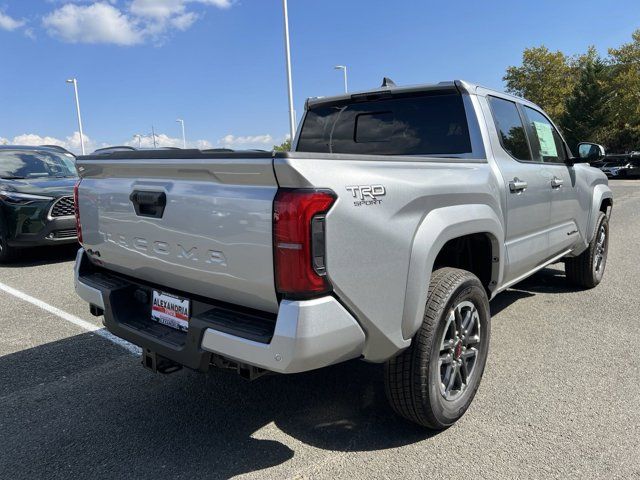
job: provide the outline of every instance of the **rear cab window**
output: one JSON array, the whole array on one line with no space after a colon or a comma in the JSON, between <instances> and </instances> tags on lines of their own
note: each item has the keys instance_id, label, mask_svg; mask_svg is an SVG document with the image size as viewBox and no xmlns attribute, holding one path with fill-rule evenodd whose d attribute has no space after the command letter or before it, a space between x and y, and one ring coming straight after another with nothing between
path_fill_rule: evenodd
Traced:
<instances>
[{"instance_id":1,"label":"rear cab window","mask_svg":"<svg viewBox=\"0 0 640 480\"><path fill-rule=\"evenodd\" d=\"M420 94L395 94L373 99L358 100L353 98L328 104L322 104L308 109L302 126L296 150L304 152L384 155L431 155L453 157L462 157L472 153L470 134L462 95L449 91L445 92L427 92Z\"/></svg>"}]
</instances>

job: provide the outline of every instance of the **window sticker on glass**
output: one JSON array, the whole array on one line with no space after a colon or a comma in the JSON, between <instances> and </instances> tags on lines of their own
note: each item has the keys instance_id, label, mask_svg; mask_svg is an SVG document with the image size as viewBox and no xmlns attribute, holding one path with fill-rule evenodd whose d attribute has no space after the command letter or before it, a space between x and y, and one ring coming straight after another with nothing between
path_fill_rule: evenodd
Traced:
<instances>
[{"instance_id":1,"label":"window sticker on glass","mask_svg":"<svg viewBox=\"0 0 640 480\"><path fill-rule=\"evenodd\" d=\"M540 148L540 153L542 157L557 157L558 154L555 142L551 125L545 123L533 121L533 124L536 131L539 142Z\"/></svg>"}]
</instances>

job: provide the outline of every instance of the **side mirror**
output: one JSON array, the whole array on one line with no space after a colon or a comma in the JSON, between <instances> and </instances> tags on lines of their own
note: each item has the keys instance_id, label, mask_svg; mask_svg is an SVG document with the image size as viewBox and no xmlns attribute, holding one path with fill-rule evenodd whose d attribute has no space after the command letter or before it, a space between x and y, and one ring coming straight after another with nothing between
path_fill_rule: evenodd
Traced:
<instances>
[{"instance_id":1,"label":"side mirror","mask_svg":"<svg viewBox=\"0 0 640 480\"><path fill-rule=\"evenodd\" d=\"M598 144L586 142L578 143L578 160L582 162L595 162L601 160L605 157L605 150L603 146Z\"/></svg>"}]
</instances>

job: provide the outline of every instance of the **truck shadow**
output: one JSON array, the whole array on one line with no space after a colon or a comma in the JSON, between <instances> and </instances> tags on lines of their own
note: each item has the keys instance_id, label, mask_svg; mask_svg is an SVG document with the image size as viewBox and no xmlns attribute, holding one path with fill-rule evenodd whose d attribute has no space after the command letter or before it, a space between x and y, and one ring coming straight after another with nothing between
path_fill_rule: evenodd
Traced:
<instances>
[{"instance_id":1,"label":"truck shadow","mask_svg":"<svg viewBox=\"0 0 640 480\"><path fill-rule=\"evenodd\" d=\"M66 245L59 245L19 249L15 258L7 262L0 264L1 268L18 268L45 265L66 262L74 260L79 247L79 244L68 244Z\"/></svg>"},{"instance_id":2,"label":"truck shadow","mask_svg":"<svg viewBox=\"0 0 640 480\"><path fill-rule=\"evenodd\" d=\"M266 376L250 384L234 374L218 371L205 375L184 370L168 376L154 375L141 368L139 361L116 346L93 334L86 333L5 355L0 358L0 470L6 478L49 478L54 471L59 477L96 478L150 477L159 478L227 478L289 463L286 468L300 468L295 455L309 454L301 444L332 452L378 451L426 440L438 434L420 428L395 416L388 406L384 393L381 366L355 361L304 374ZM563 273L554 268L545 270L497 297L491 306L494 314L519 299L542 293L559 293L573 290L565 285ZM336 455L320 454L318 458L331 461Z\"/></svg>"},{"instance_id":3,"label":"truck shadow","mask_svg":"<svg viewBox=\"0 0 640 480\"><path fill-rule=\"evenodd\" d=\"M584 290L569 283L565 276L564 268L560 263L552 266L544 268L535 274L512 287L513 290L535 293L570 293Z\"/></svg>"},{"instance_id":4,"label":"truck shadow","mask_svg":"<svg viewBox=\"0 0 640 480\"><path fill-rule=\"evenodd\" d=\"M572 285L566 279L562 265L557 264L545 268L528 278L497 295L490 303L491 312L492 316L496 315L517 301L526 298L535 296L537 294L558 294L578 292L583 290Z\"/></svg>"},{"instance_id":5,"label":"truck shadow","mask_svg":"<svg viewBox=\"0 0 640 480\"><path fill-rule=\"evenodd\" d=\"M218 371L206 375L183 371L168 376L154 375L141 368L138 360L99 337L84 334L0 357L0 423L2 430L3 453L0 457L0 470L9 478L44 478L54 471L61 477L98 478L144 477L175 478L226 478L275 466L294 459L297 441L324 450L341 452L389 449L426 439L435 434L397 418L389 409L384 393L380 366L355 361L313 372L288 376L266 376L250 384L234 374Z\"/></svg>"}]
</instances>

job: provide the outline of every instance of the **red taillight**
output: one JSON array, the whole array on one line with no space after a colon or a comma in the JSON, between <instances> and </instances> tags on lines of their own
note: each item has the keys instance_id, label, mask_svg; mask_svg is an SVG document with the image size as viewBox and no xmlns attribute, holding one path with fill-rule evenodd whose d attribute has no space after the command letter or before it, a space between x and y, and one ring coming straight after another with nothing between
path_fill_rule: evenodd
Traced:
<instances>
[{"instance_id":1,"label":"red taillight","mask_svg":"<svg viewBox=\"0 0 640 480\"><path fill-rule=\"evenodd\" d=\"M78 240L79 243L83 244L82 230L80 221L79 204L78 195L78 191L81 180L78 180L74 187L74 209L76 224L76 228Z\"/></svg>"},{"instance_id":2,"label":"red taillight","mask_svg":"<svg viewBox=\"0 0 640 480\"><path fill-rule=\"evenodd\" d=\"M336 198L335 194L330 190L279 189L274 201L274 247L276 287L279 293L292 298L300 298L319 295L328 292L331 288L326 276L324 253L324 214L330 209Z\"/></svg>"}]
</instances>

